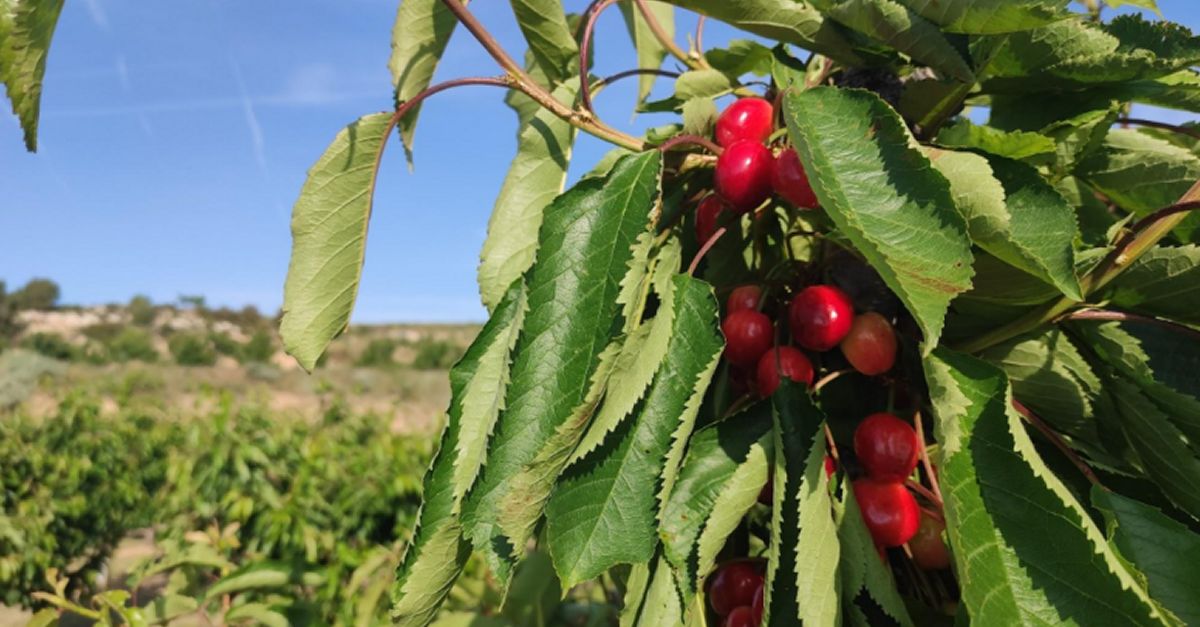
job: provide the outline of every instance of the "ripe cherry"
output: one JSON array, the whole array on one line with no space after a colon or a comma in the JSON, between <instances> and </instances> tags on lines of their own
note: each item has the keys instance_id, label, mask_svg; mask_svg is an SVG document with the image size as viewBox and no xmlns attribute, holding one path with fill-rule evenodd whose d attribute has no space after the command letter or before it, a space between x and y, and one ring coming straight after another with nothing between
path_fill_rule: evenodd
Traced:
<instances>
[{"instance_id":1,"label":"ripe cherry","mask_svg":"<svg viewBox=\"0 0 1200 627\"><path fill-rule=\"evenodd\" d=\"M941 536L945 529L945 523L922 510L920 514L920 520L918 530L909 543L914 562L921 568L928 570L936 570L948 568L950 564L950 553Z\"/></svg>"},{"instance_id":2,"label":"ripe cherry","mask_svg":"<svg viewBox=\"0 0 1200 627\"><path fill-rule=\"evenodd\" d=\"M752 613L753 625L761 625L764 613L765 598L765 584L759 587L756 591L753 602L751 606Z\"/></svg>"},{"instance_id":3,"label":"ripe cherry","mask_svg":"<svg viewBox=\"0 0 1200 627\"><path fill-rule=\"evenodd\" d=\"M803 347L811 350L826 351L837 345L849 333L854 317L852 302L847 294L838 288L827 285L813 285L805 288L794 297L790 305L789 314L792 335L794 340Z\"/></svg>"},{"instance_id":4,"label":"ripe cherry","mask_svg":"<svg viewBox=\"0 0 1200 627\"><path fill-rule=\"evenodd\" d=\"M727 342L725 354L729 362L737 366L754 366L761 356L769 350L773 342L773 330L771 320L764 314L755 310L743 310L729 313L721 325Z\"/></svg>"},{"instance_id":5,"label":"ripe cherry","mask_svg":"<svg viewBox=\"0 0 1200 627\"><path fill-rule=\"evenodd\" d=\"M727 616L737 608L751 606L756 589L763 585L764 578L753 562L745 561L727 562L719 568L709 587L708 595L711 606L718 615Z\"/></svg>"},{"instance_id":6,"label":"ripe cherry","mask_svg":"<svg viewBox=\"0 0 1200 627\"><path fill-rule=\"evenodd\" d=\"M836 464L832 457L827 454L824 458L824 468L827 478L831 478L834 473L836 468Z\"/></svg>"},{"instance_id":7,"label":"ripe cherry","mask_svg":"<svg viewBox=\"0 0 1200 627\"><path fill-rule=\"evenodd\" d=\"M796 207L807 209L816 208L819 204L808 178L795 150L788 148L779 154L774 161L772 171L772 186L775 192Z\"/></svg>"},{"instance_id":8,"label":"ripe cherry","mask_svg":"<svg viewBox=\"0 0 1200 627\"><path fill-rule=\"evenodd\" d=\"M856 456L870 477L881 480L902 481L911 474L918 461L920 444L916 432L908 423L888 413L876 413L869 416L860 423L854 432L854 448Z\"/></svg>"},{"instance_id":9,"label":"ripe cherry","mask_svg":"<svg viewBox=\"0 0 1200 627\"><path fill-rule=\"evenodd\" d=\"M862 478L853 482L853 489L865 523L875 544L880 547L898 547L909 541L916 534L919 524L919 509L915 500L902 483L891 481L882 481L870 478Z\"/></svg>"},{"instance_id":10,"label":"ripe cherry","mask_svg":"<svg viewBox=\"0 0 1200 627\"><path fill-rule=\"evenodd\" d=\"M773 350L769 350L760 357L757 366L757 389L760 396L767 397L773 394L780 385L781 375L797 382L801 382L811 386L813 381L814 371L811 362L801 351L789 346L779 346Z\"/></svg>"},{"instance_id":11,"label":"ripe cherry","mask_svg":"<svg viewBox=\"0 0 1200 627\"><path fill-rule=\"evenodd\" d=\"M720 115L716 124L716 140L721 145L727 147L738 141L744 140L762 143L769 137L773 129L773 105L763 98L742 98L729 105Z\"/></svg>"},{"instance_id":12,"label":"ripe cherry","mask_svg":"<svg viewBox=\"0 0 1200 627\"><path fill-rule=\"evenodd\" d=\"M762 289L755 285L744 285L736 288L731 292L726 302L726 310L727 314L742 310L757 310L762 294Z\"/></svg>"},{"instance_id":13,"label":"ripe cherry","mask_svg":"<svg viewBox=\"0 0 1200 627\"><path fill-rule=\"evenodd\" d=\"M753 141L740 141L727 146L717 160L713 180L715 189L737 212L746 213L759 205L770 195L771 189L772 156L769 150L761 143Z\"/></svg>"},{"instance_id":14,"label":"ripe cherry","mask_svg":"<svg viewBox=\"0 0 1200 627\"><path fill-rule=\"evenodd\" d=\"M710 239L716 232L722 213L731 209L727 202L715 194L710 194L700 201L696 208L695 227L698 242L702 245Z\"/></svg>"},{"instance_id":15,"label":"ripe cherry","mask_svg":"<svg viewBox=\"0 0 1200 627\"><path fill-rule=\"evenodd\" d=\"M877 375L889 371L895 363L897 347L896 335L892 326L881 314L870 312L855 317L849 332L841 343L841 349L846 358L855 369L864 375Z\"/></svg>"},{"instance_id":16,"label":"ripe cherry","mask_svg":"<svg viewBox=\"0 0 1200 627\"><path fill-rule=\"evenodd\" d=\"M726 618L723 627L758 627L759 623L753 619L753 612L751 606L741 606L733 610Z\"/></svg>"}]
</instances>

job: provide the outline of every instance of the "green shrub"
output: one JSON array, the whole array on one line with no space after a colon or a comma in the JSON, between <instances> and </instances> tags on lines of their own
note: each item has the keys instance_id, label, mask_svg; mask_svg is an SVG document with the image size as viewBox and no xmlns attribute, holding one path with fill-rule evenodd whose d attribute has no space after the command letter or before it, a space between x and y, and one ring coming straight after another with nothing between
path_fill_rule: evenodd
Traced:
<instances>
[{"instance_id":1,"label":"green shrub","mask_svg":"<svg viewBox=\"0 0 1200 627\"><path fill-rule=\"evenodd\" d=\"M397 345L395 341L385 338L378 338L370 341L365 349L356 362L356 365L362 367L385 367L394 365L393 354Z\"/></svg>"},{"instance_id":2,"label":"green shrub","mask_svg":"<svg viewBox=\"0 0 1200 627\"><path fill-rule=\"evenodd\" d=\"M270 361L274 354L275 350L273 337L271 333L265 330L257 330L250 338L242 348L242 362L253 363L257 362L264 363Z\"/></svg>"},{"instance_id":3,"label":"green shrub","mask_svg":"<svg viewBox=\"0 0 1200 627\"><path fill-rule=\"evenodd\" d=\"M218 354L232 357L239 360L241 359L242 345L233 339L228 334L217 332L209 332L208 337L209 341Z\"/></svg>"},{"instance_id":4,"label":"green shrub","mask_svg":"<svg viewBox=\"0 0 1200 627\"><path fill-rule=\"evenodd\" d=\"M206 335L191 333L181 333L172 336L169 341L169 349L176 362L180 365L189 366L206 366L215 364L217 356L216 350Z\"/></svg>"},{"instance_id":5,"label":"green shrub","mask_svg":"<svg viewBox=\"0 0 1200 627\"><path fill-rule=\"evenodd\" d=\"M59 286L52 280L40 278L30 280L25 286L9 295L16 309L27 310L44 310L54 308L60 296Z\"/></svg>"},{"instance_id":6,"label":"green shrub","mask_svg":"<svg viewBox=\"0 0 1200 627\"><path fill-rule=\"evenodd\" d=\"M429 370L440 369L447 369L451 366L461 357L462 349L452 343L440 340L423 339L416 344L416 353L411 364L413 368Z\"/></svg>"},{"instance_id":7,"label":"green shrub","mask_svg":"<svg viewBox=\"0 0 1200 627\"><path fill-rule=\"evenodd\" d=\"M47 376L61 375L65 370L65 365L58 361L29 350L17 348L0 353L0 409L10 408L22 402L35 390L39 380Z\"/></svg>"},{"instance_id":8,"label":"green shrub","mask_svg":"<svg viewBox=\"0 0 1200 627\"><path fill-rule=\"evenodd\" d=\"M50 358L69 361L75 358L78 352L75 346L58 334L52 333L39 332L26 337L22 342L22 346Z\"/></svg>"},{"instance_id":9,"label":"green shrub","mask_svg":"<svg viewBox=\"0 0 1200 627\"><path fill-rule=\"evenodd\" d=\"M125 362L135 360L146 362L156 362L159 356L154 346L153 338L149 332L135 328L124 328L108 345L110 358L114 361Z\"/></svg>"},{"instance_id":10,"label":"green shrub","mask_svg":"<svg viewBox=\"0 0 1200 627\"><path fill-rule=\"evenodd\" d=\"M131 316L132 324L140 326L149 326L154 322L157 311L150 298L142 295L138 295L133 297L127 305L127 310Z\"/></svg>"}]
</instances>

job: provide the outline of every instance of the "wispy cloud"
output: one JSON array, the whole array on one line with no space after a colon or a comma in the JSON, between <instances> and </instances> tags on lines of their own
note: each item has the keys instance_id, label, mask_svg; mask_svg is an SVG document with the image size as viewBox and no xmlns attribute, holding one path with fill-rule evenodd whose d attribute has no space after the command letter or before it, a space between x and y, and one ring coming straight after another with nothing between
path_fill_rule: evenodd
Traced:
<instances>
[{"instance_id":1,"label":"wispy cloud","mask_svg":"<svg viewBox=\"0 0 1200 627\"><path fill-rule=\"evenodd\" d=\"M101 3L101 0L85 0L84 3L91 17L94 24L100 29L106 31L110 30L107 15Z\"/></svg>"},{"instance_id":2,"label":"wispy cloud","mask_svg":"<svg viewBox=\"0 0 1200 627\"><path fill-rule=\"evenodd\" d=\"M230 63L239 94L239 98L250 135L255 160L263 174L267 175L267 165L265 153L265 144L263 132L250 97L247 91L240 67L235 58L230 55Z\"/></svg>"}]
</instances>

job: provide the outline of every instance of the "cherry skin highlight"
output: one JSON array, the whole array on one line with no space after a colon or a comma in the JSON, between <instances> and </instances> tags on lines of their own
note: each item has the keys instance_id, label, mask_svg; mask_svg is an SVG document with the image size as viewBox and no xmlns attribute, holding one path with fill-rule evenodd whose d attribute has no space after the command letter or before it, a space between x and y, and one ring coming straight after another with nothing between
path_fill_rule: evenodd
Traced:
<instances>
[{"instance_id":1,"label":"cherry skin highlight","mask_svg":"<svg viewBox=\"0 0 1200 627\"><path fill-rule=\"evenodd\" d=\"M710 239L716 232L722 213L731 209L727 202L715 194L710 194L699 202L696 209L695 226L697 240L701 246Z\"/></svg>"},{"instance_id":2,"label":"cherry skin highlight","mask_svg":"<svg viewBox=\"0 0 1200 627\"><path fill-rule=\"evenodd\" d=\"M722 565L718 570L709 587L708 595L711 606L718 615L728 616L737 608L751 606L756 589L763 584L763 576L751 561L734 561Z\"/></svg>"},{"instance_id":3,"label":"cherry skin highlight","mask_svg":"<svg viewBox=\"0 0 1200 627\"><path fill-rule=\"evenodd\" d=\"M853 305L848 295L836 287L825 285L813 285L805 288L794 297L789 308L789 317L793 339L804 348L817 351L825 351L837 346L849 332L854 320Z\"/></svg>"},{"instance_id":4,"label":"cherry skin highlight","mask_svg":"<svg viewBox=\"0 0 1200 627\"><path fill-rule=\"evenodd\" d=\"M762 289L755 285L744 285L736 288L731 292L726 302L726 310L727 314L743 310L757 310L762 294Z\"/></svg>"},{"instance_id":5,"label":"cherry skin highlight","mask_svg":"<svg viewBox=\"0 0 1200 627\"><path fill-rule=\"evenodd\" d=\"M728 146L717 159L713 179L715 189L738 213L745 213L755 208L769 197L771 189L772 154L762 143L747 141L739 141Z\"/></svg>"},{"instance_id":6,"label":"cherry skin highlight","mask_svg":"<svg viewBox=\"0 0 1200 627\"><path fill-rule=\"evenodd\" d=\"M876 413L865 418L857 427L854 434L854 448L856 456L870 477L881 480L902 481L911 474L918 461L920 444L916 432L908 423L893 415L886 413Z\"/></svg>"},{"instance_id":7,"label":"cherry skin highlight","mask_svg":"<svg viewBox=\"0 0 1200 627\"><path fill-rule=\"evenodd\" d=\"M760 586L755 593L754 600L751 606L753 625L761 625L764 613L765 599L765 582L764 585Z\"/></svg>"},{"instance_id":8,"label":"cherry skin highlight","mask_svg":"<svg viewBox=\"0 0 1200 627\"><path fill-rule=\"evenodd\" d=\"M789 346L779 346L773 350L769 350L760 357L757 366L757 389L760 396L765 397L771 396L779 386L781 381L781 376L785 376L791 380L811 386L813 381L814 373L813 367L810 361L801 351Z\"/></svg>"},{"instance_id":9,"label":"cherry skin highlight","mask_svg":"<svg viewBox=\"0 0 1200 627\"><path fill-rule=\"evenodd\" d=\"M755 310L741 310L729 314L722 324L722 330L726 338L725 356L728 361L737 366L749 367L755 365L761 356L770 349L774 339L773 325L766 315Z\"/></svg>"},{"instance_id":10,"label":"cherry skin highlight","mask_svg":"<svg viewBox=\"0 0 1200 627\"><path fill-rule=\"evenodd\" d=\"M794 206L803 209L810 209L818 207L819 203L811 186L805 171L794 149L788 148L779 154L774 160L772 170L772 186L775 192Z\"/></svg>"},{"instance_id":11,"label":"cherry skin highlight","mask_svg":"<svg viewBox=\"0 0 1200 627\"><path fill-rule=\"evenodd\" d=\"M919 524L919 509L914 498L900 482L882 481L870 478L863 478L853 482L853 490L867 528L875 544L880 547L898 547L909 541L916 534Z\"/></svg>"},{"instance_id":12,"label":"cherry skin highlight","mask_svg":"<svg viewBox=\"0 0 1200 627\"><path fill-rule=\"evenodd\" d=\"M895 363L897 348L896 336L892 325L881 314L869 312L855 317L849 332L841 343L841 349L846 358L858 372L871 376L881 374L891 369Z\"/></svg>"},{"instance_id":13,"label":"cherry skin highlight","mask_svg":"<svg viewBox=\"0 0 1200 627\"><path fill-rule=\"evenodd\" d=\"M947 547L941 535L945 529L945 523L921 510L918 530L908 544L913 555L913 560L920 568L928 570L938 570L948 568L950 564L950 555Z\"/></svg>"},{"instance_id":14,"label":"cherry skin highlight","mask_svg":"<svg viewBox=\"0 0 1200 627\"><path fill-rule=\"evenodd\" d=\"M757 627L759 623L754 621L752 608L749 606L742 606L735 609L727 616L723 625L725 627Z\"/></svg>"},{"instance_id":15,"label":"cherry skin highlight","mask_svg":"<svg viewBox=\"0 0 1200 627\"><path fill-rule=\"evenodd\" d=\"M728 106L719 116L716 125L716 140L722 146L727 147L738 141L744 140L762 143L772 134L774 113L772 104L764 98L740 98Z\"/></svg>"}]
</instances>

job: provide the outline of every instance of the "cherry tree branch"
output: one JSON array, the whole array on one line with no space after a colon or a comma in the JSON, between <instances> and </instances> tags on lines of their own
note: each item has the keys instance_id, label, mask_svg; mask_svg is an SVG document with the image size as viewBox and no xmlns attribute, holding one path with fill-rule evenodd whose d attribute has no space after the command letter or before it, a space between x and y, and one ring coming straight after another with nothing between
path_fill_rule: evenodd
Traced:
<instances>
[{"instance_id":1,"label":"cherry tree branch","mask_svg":"<svg viewBox=\"0 0 1200 627\"><path fill-rule=\"evenodd\" d=\"M645 0L633 0L654 36L669 53L691 69L708 69L709 65L702 55L698 55L698 58L694 58L679 47L674 40L665 30L651 11Z\"/></svg>"},{"instance_id":2,"label":"cherry tree branch","mask_svg":"<svg viewBox=\"0 0 1200 627\"><path fill-rule=\"evenodd\" d=\"M1196 139L1200 139L1200 130L1182 126L1150 120L1136 118L1124 117L1117 120L1118 124L1135 125L1166 130L1191 137Z\"/></svg>"},{"instance_id":3,"label":"cherry tree branch","mask_svg":"<svg viewBox=\"0 0 1200 627\"><path fill-rule=\"evenodd\" d=\"M1200 331L1187 326L1168 320L1126 312L1097 309L1085 309L1072 312L1062 317L1059 321L1074 320L1089 320L1145 323L1161 327L1177 333L1185 334L1196 340L1200 340Z\"/></svg>"},{"instance_id":4,"label":"cherry tree branch","mask_svg":"<svg viewBox=\"0 0 1200 627\"><path fill-rule=\"evenodd\" d=\"M919 444L919 457L933 492L936 495L939 505L942 501L942 495L936 473L928 456L921 414L919 410L914 413L914 427L918 436Z\"/></svg>"},{"instance_id":5,"label":"cherry tree branch","mask_svg":"<svg viewBox=\"0 0 1200 627\"><path fill-rule=\"evenodd\" d=\"M592 83L592 89L597 91L601 88L609 85L617 81L628 77L642 75L654 75L662 77L674 78L678 78L680 74L672 71L653 68L633 68L604 77L597 80Z\"/></svg>"},{"instance_id":6,"label":"cherry tree branch","mask_svg":"<svg viewBox=\"0 0 1200 627\"><path fill-rule=\"evenodd\" d=\"M696 254L689 265L687 272L689 276L693 275L700 262L709 251L716 243L727 231L726 227L720 227L703 245Z\"/></svg>"},{"instance_id":7,"label":"cherry tree branch","mask_svg":"<svg viewBox=\"0 0 1200 627\"><path fill-rule=\"evenodd\" d=\"M580 98L583 109L594 115L594 111L591 100L590 82L587 78L589 71L589 51L596 21L600 13L609 6L615 4L617 0L594 0L585 12L584 23L579 46L580 84Z\"/></svg>"},{"instance_id":8,"label":"cherry tree branch","mask_svg":"<svg viewBox=\"0 0 1200 627\"><path fill-rule=\"evenodd\" d=\"M665 152L679 145L695 145L700 146L706 149L710 152L718 156L723 153L723 148L707 138L698 135L688 134L680 134L672 137L657 147L660 151Z\"/></svg>"}]
</instances>

